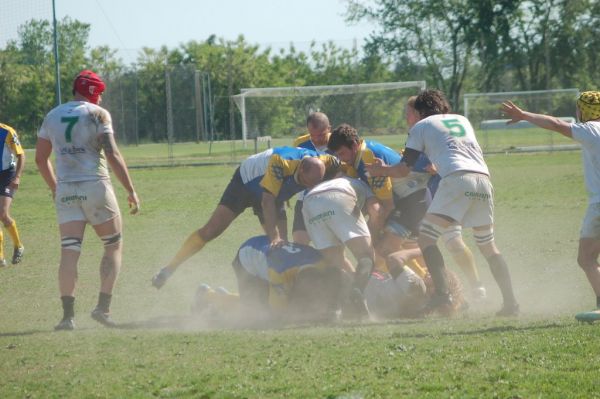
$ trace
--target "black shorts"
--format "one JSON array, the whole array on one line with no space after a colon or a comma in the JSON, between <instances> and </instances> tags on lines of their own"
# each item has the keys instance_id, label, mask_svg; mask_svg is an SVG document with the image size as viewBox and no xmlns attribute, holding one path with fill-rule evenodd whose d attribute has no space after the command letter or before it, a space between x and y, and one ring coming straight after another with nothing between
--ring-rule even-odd
<instances>
[{"instance_id":1,"label":"black shorts","mask_svg":"<svg viewBox=\"0 0 600 399\"><path fill-rule=\"evenodd\" d=\"M220 200L219 204L229 208L237 216L243 212L247 208L252 207L254 214L258 217L261 224L264 224L264 219L261 202L261 199L257 199L253 193L247 189L242 180L239 167L238 167L225 190ZM276 202L278 219L285 219L286 215L284 205L282 202Z\"/></svg>"},{"instance_id":2,"label":"black shorts","mask_svg":"<svg viewBox=\"0 0 600 399\"><path fill-rule=\"evenodd\" d=\"M264 309L268 309L269 305L269 286L268 282L247 272L245 268L241 265L238 254L232 264L237 279L238 287L241 302L246 305L257 306Z\"/></svg>"},{"instance_id":3,"label":"black shorts","mask_svg":"<svg viewBox=\"0 0 600 399\"><path fill-rule=\"evenodd\" d=\"M301 231L306 231L306 227L304 221L302 211L303 204L303 200L297 200L295 205L294 212L294 216L293 223L292 232Z\"/></svg>"},{"instance_id":4,"label":"black shorts","mask_svg":"<svg viewBox=\"0 0 600 399\"><path fill-rule=\"evenodd\" d=\"M403 228L409 232L413 236L418 236L419 232L419 228L421 221L425 215L428 208L427 197L427 189L423 189L413 193L402 199L394 198L395 208L392 212L387 221L387 229L394 232L396 230L401 232ZM397 226L396 229L392 227ZM397 228L401 226L402 228Z\"/></svg>"},{"instance_id":5,"label":"black shorts","mask_svg":"<svg viewBox=\"0 0 600 399\"><path fill-rule=\"evenodd\" d=\"M13 198L14 192L9 186L12 180L15 176L15 170L11 168L6 170L0 171L0 196L3 196Z\"/></svg>"}]
</instances>

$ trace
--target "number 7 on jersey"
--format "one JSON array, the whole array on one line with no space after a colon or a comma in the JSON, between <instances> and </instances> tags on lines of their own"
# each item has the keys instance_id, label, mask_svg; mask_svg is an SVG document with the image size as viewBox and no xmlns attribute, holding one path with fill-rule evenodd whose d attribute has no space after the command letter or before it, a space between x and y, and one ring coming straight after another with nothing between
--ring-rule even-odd
<instances>
[{"instance_id":1,"label":"number 7 on jersey","mask_svg":"<svg viewBox=\"0 0 600 399\"><path fill-rule=\"evenodd\" d=\"M62 117L61 120L62 123L67 123L67 125L65 131L65 138L67 143L70 143L72 140L72 130L74 126L77 122L79 118L78 116L75 116L71 117Z\"/></svg>"}]
</instances>

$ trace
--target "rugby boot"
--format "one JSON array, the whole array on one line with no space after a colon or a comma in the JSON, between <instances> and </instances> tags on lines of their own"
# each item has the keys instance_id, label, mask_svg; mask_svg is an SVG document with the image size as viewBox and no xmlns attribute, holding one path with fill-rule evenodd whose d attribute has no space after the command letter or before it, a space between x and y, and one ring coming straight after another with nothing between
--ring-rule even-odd
<instances>
[{"instance_id":1,"label":"rugby boot","mask_svg":"<svg viewBox=\"0 0 600 399\"><path fill-rule=\"evenodd\" d=\"M166 282L173 272L169 269L167 267L163 267L152 279L152 284L155 288L160 289Z\"/></svg>"},{"instance_id":2,"label":"rugby boot","mask_svg":"<svg viewBox=\"0 0 600 399\"><path fill-rule=\"evenodd\" d=\"M518 316L520 312L520 308L518 304L518 303L507 304L505 303L501 309L497 312L496 311L496 316L501 317L511 317Z\"/></svg>"},{"instance_id":3,"label":"rugby boot","mask_svg":"<svg viewBox=\"0 0 600 399\"><path fill-rule=\"evenodd\" d=\"M18 247L14 248L14 250L12 258L12 264L14 265L20 263L22 259L24 252L24 247L22 246L20 247Z\"/></svg>"},{"instance_id":4,"label":"rugby boot","mask_svg":"<svg viewBox=\"0 0 600 399\"><path fill-rule=\"evenodd\" d=\"M115 322L111 319L110 315L111 314L97 307L91 312L91 317L98 322L109 328L113 328L117 326Z\"/></svg>"},{"instance_id":5,"label":"rugby boot","mask_svg":"<svg viewBox=\"0 0 600 399\"><path fill-rule=\"evenodd\" d=\"M580 321L581 322L593 323L595 321L600 321L600 309L598 309L598 310L586 312L582 312L575 315L576 320Z\"/></svg>"},{"instance_id":6,"label":"rugby boot","mask_svg":"<svg viewBox=\"0 0 600 399\"><path fill-rule=\"evenodd\" d=\"M63 318L54 328L55 331L68 330L74 330L75 327L73 318Z\"/></svg>"}]
</instances>

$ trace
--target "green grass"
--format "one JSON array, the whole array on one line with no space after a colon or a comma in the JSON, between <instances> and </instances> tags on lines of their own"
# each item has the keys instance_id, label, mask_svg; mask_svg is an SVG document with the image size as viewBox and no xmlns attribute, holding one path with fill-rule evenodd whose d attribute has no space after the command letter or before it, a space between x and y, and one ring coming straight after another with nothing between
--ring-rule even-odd
<instances>
[{"instance_id":1,"label":"green grass","mask_svg":"<svg viewBox=\"0 0 600 399\"><path fill-rule=\"evenodd\" d=\"M150 277L170 258L188 234L203 224L214 208L234 169L234 165L221 166L136 169L131 172L142 201L141 215L124 217L124 265L113 299L113 317L127 328L109 331L88 317L97 299L99 260L103 245L89 230L81 256L76 308L77 331L56 333L51 330L62 316L56 278L60 241L49 193L30 161L11 212L19 224L27 252L22 264L0 269L2 316L0 320L0 398L163 397L167 398L362 397L499 397L503 398L560 397L600 397L597 386L600 363L600 325L578 325L572 314L594 307L593 293L575 262L579 227L586 205L579 152L549 154L488 156L496 193L497 242L509 262L523 315L516 319L497 319L491 316L500 307L500 296L483 258L476 257L490 300L474 306L468 314L452 320L435 319L358 324L345 323L329 326L293 326L282 329L264 328L229 330L211 327L189 317L189 306L196 287L201 281L235 290L235 279L230 264L241 241L262 231L249 210L222 236L181 267L160 292L150 286ZM122 188L116 189L123 210L126 206ZM152 157L140 146L139 157ZM468 243L473 247L471 233L466 234Z\"/></svg>"}]
</instances>

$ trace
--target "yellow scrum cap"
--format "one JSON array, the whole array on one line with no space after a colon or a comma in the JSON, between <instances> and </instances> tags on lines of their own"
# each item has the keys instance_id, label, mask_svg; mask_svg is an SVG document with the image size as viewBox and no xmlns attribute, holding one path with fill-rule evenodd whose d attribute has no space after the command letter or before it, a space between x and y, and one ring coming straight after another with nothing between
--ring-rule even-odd
<instances>
[{"instance_id":1,"label":"yellow scrum cap","mask_svg":"<svg viewBox=\"0 0 600 399\"><path fill-rule=\"evenodd\" d=\"M600 119L600 92L596 91L585 91L587 92L582 92L577 101L577 105L580 111L581 115L581 121L586 122L591 120Z\"/></svg>"}]
</instances>

